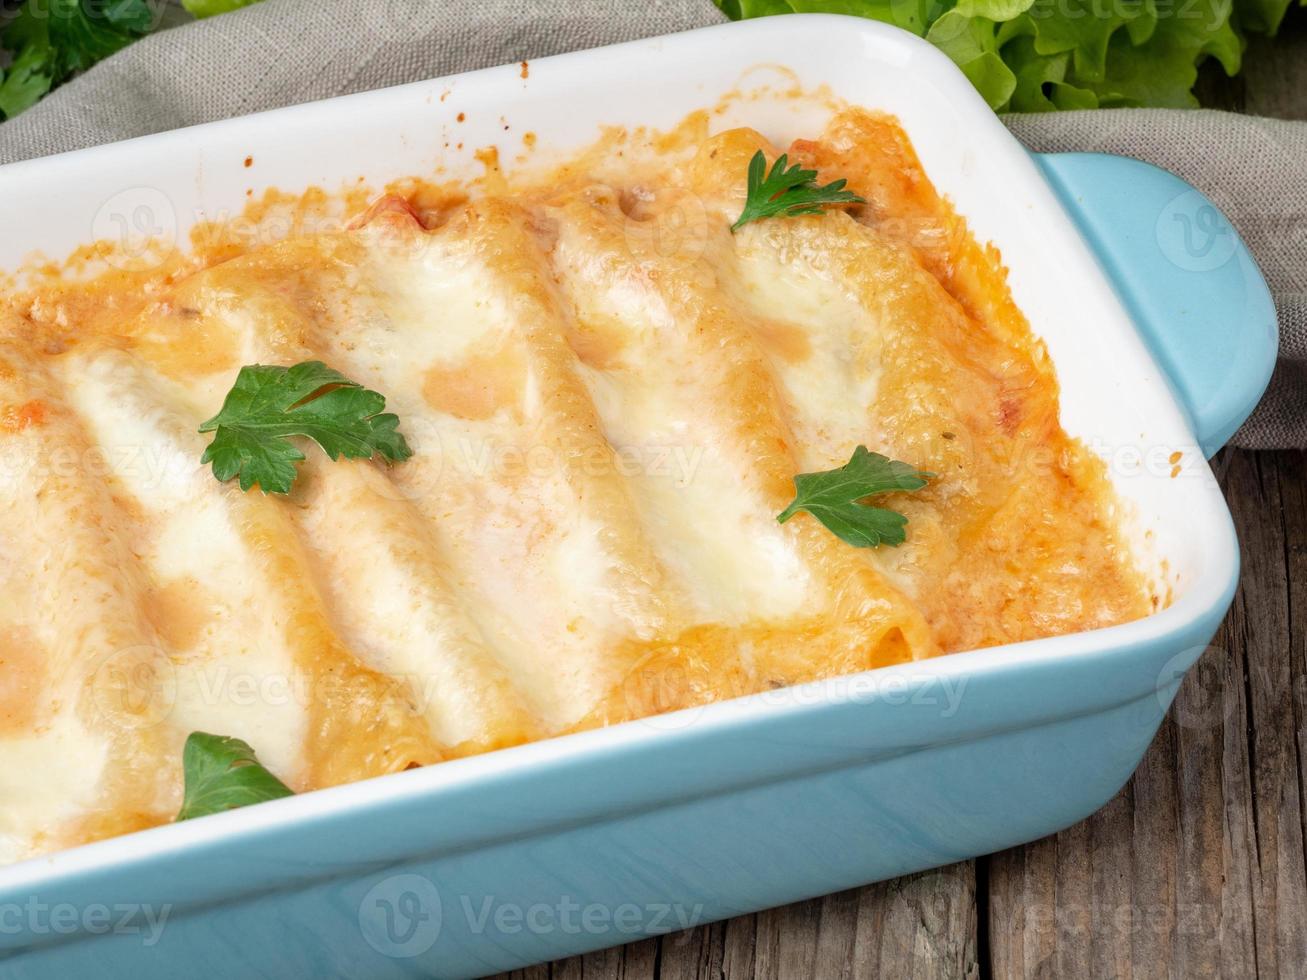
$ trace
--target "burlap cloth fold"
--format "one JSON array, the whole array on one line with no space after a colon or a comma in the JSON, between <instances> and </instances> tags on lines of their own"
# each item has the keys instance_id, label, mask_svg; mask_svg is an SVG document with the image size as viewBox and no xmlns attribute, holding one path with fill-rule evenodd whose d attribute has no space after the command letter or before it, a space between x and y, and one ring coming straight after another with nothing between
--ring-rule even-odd
<instances>
[{"instance_id":1,"label":"burlap cloth fold","mask_svg":"<svg viewBox=\"0 0 1307 980\"><path fill-rule=\"evenodd\" d=\"M724 19L708 0L645 0L632 4L606 0L268 0L238 12L156 33L86 72L16 119L0 125L0 164L315 99L717 23ZM1222 208L1254 251L1276 297L1282 336L1279 365L1268 395L1232 442L1252 448L1307 447L1307 125L1201 110L1101 110L1006 118L1013 132L1034 150L1100 150L1130 155L1170 169L1207 193Z\"/></svg>"}]
</instances>

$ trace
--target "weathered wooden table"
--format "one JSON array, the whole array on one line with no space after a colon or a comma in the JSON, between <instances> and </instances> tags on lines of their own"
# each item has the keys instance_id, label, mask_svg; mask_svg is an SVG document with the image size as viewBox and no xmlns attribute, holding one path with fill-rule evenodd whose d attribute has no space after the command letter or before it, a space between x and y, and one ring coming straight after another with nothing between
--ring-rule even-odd
<instances>
[{"instance_id":1,"label":"weathered wooden table","mask_svg":"<svg viewBox=\"0 0 1307 980\"><path fill-rule=\"evenodd\" d=\"M1089 820L1049 838L972 861L524 971L520 977L646 980L777 978L1096 978L1307 978L1307 453L1225 451L1214 461L1238 528L1245 566L1231 615L1183 685L1168 718L1129 785ZM1204 101L1213 107L1307 120L1307 10L1297 10L1278 41L1251 43L1244 76L1232 81L1208 71L1199 86Z\"/></svg>"}]
</instances>

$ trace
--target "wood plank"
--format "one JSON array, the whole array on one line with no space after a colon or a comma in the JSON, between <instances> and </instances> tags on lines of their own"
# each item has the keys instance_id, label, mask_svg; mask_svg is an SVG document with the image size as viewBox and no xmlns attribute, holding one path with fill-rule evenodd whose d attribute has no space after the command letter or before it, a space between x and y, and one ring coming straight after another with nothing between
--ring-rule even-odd
<instances>
[{"instance_id":1,"label":"wood plank","mask_svg":"<svg viewBox=\"0 0 1307 980\"><path fill-rule=\"evenodd\" d=\"M562 960L500 975L500 980L597 980L651 980L658 975L658 940L651 939Z\"/></svg>"},{"instance_id":2,"label":"wood plank","mask_svg":"<svg viewBox=\"0 0 1307 980\"><path fill-rule=\"evenodd\" d=\"M844 892L589 955L502 976L514 980L591 980L595 978L682 980L752 978L756 980L871 980L906 974L925 980L979 980L981 973L978 944L975 864L964 863Z\"/></svg>"},{"instance_id":3,"label":"wood plank","mask_svg":"<svg viewBox=\"0 0 1307 980\"><path fill-rule=\"evenodd\" d=\"M662 976L754 978L758 980L790 980L794 978L866 980L909 973L914 977L976 980L980 975L974 862L963 863L740 918L712 928L721 930L722 954L697 957L704 968L693 975L669 955L665 939Z\"/></svg>"},{"instance_id":4,"label":"wood plank","mask_svg":"<svg viewBox=\"0 0 1307 980\"><path fill-rule=\"evenodd\" d=\"M1203 66L1196 89L1200 102L1205 107L1287 119L1307 119L1307 9L1296 6L1289 11L1276 38L1252 36L1244 53L1242 74L1232 79L1227 77L1218 63L1211 59Z\"/></svg>"},{"instance_id":5,"label":"wood plank","mask_svg":"<svg viewBox=\"0 0 1307 980\"><path fill-rule=\"evenodd\" d=\"M1301 611L1307 591L1307 460L1302 453L1257 454L1234 451L1223 455L1224 484L1244 549L1244 572L1232 614L1183 685L1170 715L1131 782L1108 806L1081 824L1041 842L993 856L987 861L989 938L995 977L1087 976L1136 977L1307 977L1307 864L1304 859L1303 691L1307 691L1307 656Z\"/></svg>"},{"instance_id":6,"label":"wood plank","mask_svg":"<svg viewBox=\"0 0 1307 980\"><path fill-rule=\"evenodd\" d=\"M742 966L732 962L728 968L726 933L728 929L747 930L751 917L744 917L737 920L709 924L664 937L659 940L660 980L695 980L700 977L746 976ZM751 954L751 946L746 949Z\"/></svg>"},{"instance_id":7,"label":"wood plank","mask_svg":"<svg viewBox=\"0 0 1307 980\"><path fill-rule=\"evenodd\" d=\"M977 980L980 974L975 862L963 862L949 867L874 885L862 890L859 920L858 977L870 979L898 976L960 980Z\"/></svg>"},{"instance_id":8,"label":"wood plank","mask_svg":"<svg viewBox=\"0 0 1307 980\"><path fill-rule=\"evenodd\" d=\"M1295 738L1294 743L1302 839L1307 841L1307 453L1287 454L1295 463L1281 461L1280 472L1281 501L1286 533L1284 539L1290 637L1289 657ZM1298 939L1297 958L1287 965L1296 968L1298 976L1307 976L1307 950L1303 941ZM1286 911L1286 916L1296 916L1300 925L1307 916L1307 910L1300 908Z\"/></svg>"},{"instance_id":9,"label":"wood plank","mask_svg":"<svg viewBox=\"0 0 1307 980\"><path fill-rule=\"evenodd\" d=\"M1231 632L1238 634L1246 664L1245 682L1249 709L1247 743L1255 845L1250 865L1255 915L1255 934L1258 968L1265 976L1307 976L1307 873L1304 869L1302 814L1290 656L1291 641L1285 516L1281 482L1294 482L1268 453L1247 462L1243 481L1231 481L1231 506L1240 516L1245 567L1242 586L1231 619Z\"/></svg>"}]
</instances>

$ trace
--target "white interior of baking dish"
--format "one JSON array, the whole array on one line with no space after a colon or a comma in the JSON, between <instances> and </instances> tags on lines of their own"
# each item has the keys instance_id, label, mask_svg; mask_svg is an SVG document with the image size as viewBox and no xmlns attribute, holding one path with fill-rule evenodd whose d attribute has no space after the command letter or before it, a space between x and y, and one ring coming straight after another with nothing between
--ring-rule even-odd
<instances>
[{"instance_id":1,"label":"white interior of baking dish","mask_svg":"<svg viewBox=\"0 0 1307 980\"><path fill-rule=\"evenodd\" d=\"M195 223L241 214L251 191L341 187L362 180L374 187L411 174L481 175L476 149L496 145L509 173L530 130L544 156L593 143L604 125L667 127L735 92L711 127L753 126L778 144L818 133L829 113L829 98L777 97L782 92L825 90L851 103L892 113L902 121L931 179L967 220L976 238L997 245L1009 270L1014 297L1053 357L1062 386L1062 425L1107 459L1141 563L1181 601L1169 619L1209 607L1227 586L1236 551L1220 492L1164 380L1088 251L1030 160L950 62L929 45L897 29L860 19L812 15L758 20L338 99L122 143L0 169L0 269L16 269L35 250L57 259L84 242L153 230L182 239ZM1172 477L1171 455L1183 453L1180 475Z\"/></svg>"},{"instance_id":2,"label":"white interior of baking dish","mask_svg":"<svg viewBox=\"0 0 1307 980\"><path fill-rule=\"evenodd\" d=\"M1207 614L1227 597L1238 556L1232 528L1219 490L1168 387L1093 259L1032 163L947 59L911 35L864 20L811 16L767 19L536 62L525 72L517 65L234 120L0 169L0 269L15 269L36 250L58 259L89 240L122 235L124 222L184 235L194 223L241 213L249 189L333 187L363 179L372 185L443 166L450 175L480 175L474 149L497 144L509 170L524 131L533 131L540 146L564 150L593 142L603 124L670 126L735 89L760 95L735 99L712 126L751 125L779 144L818 132L829 110L825 101L769 98L765 90L828 87L837 97L899 116L932 180L968 221L976 237L998 246L1010 271L1015 298L1051 352L1062 384L1062 424L1107 458L1141 562L1175 587L1176 603L1160 614L1120 627L886 669L882 677L910 667L918 680L929 675L1071 656L1166 639ZM0 883L18 889L58 872L89 869L213 839L219 829L234 833L380 801L405 787L410 794L603 744L609 748L660 736L655 719L522 747L109 841L0 870ZM753 697L697 709L697 723L705 733L775 707ZM850 685L825 682L804 686L811 696L790 706L850 698ZM1183 472L1172 479L1169 456L1183 452Z\"/></svg>"}]
</instances>

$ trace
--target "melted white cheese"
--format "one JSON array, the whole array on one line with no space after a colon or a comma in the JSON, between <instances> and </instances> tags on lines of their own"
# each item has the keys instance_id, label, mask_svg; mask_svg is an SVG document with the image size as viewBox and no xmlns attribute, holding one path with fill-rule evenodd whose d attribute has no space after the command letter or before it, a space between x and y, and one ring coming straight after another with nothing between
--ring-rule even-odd
<instances>
[{"instance_id":1,"label":"melted white cheese","mask_svg":"<svg viewBox=\"0 0 1307 980\"><path fill-rule=\"evenodd\" d=\"M849 288L818 266L818 258L798 250L782 253L763 233L750 229L738 254L739 291L747 308L757 317L775 319L799 330L810 346L805 356L795 358L775 357L772 362L798 429L801 467L805 470L821 470L845 463L856 445L877 443L875 404L880 373L880 330L876 321Z\"/></svg>"},{"instance_id":2,"label":"melted white cheese","mask_svg":"<svg viewBox=\"0 0 1307 980\"><path fill-rule=\"evenodd\" d=\"M245 547L230 514L230 496L216 490L210 470L199 462L205 440L196 430L203 416L170 396L172 386L139 362L116 350L70 355L61 365L61 373L78 412L100 446L109 448L110 473L148 516L153 535L133 547L157 583L194 582L192 602L206 605L207 623L190 648L166 650L173 662L176 701L166 721L182 737L194 730L223 734L238 733L255 747L265 764L289 777L299 769L304 731L304 685L288 652L266 627L269 617L257 557Z\"/></svg>"},{"instance_id":3,"label":"melted white cheese","mask_svg":"<svg viewBox=\"0 0 1307 980\"><path fill-rule=\"evenodd\" d=\"M57 714L47 727L28 735L4 739L2 748L4 763L0 770L0 863L17 860L29 855L33 840L44 832L54 830L60 822L78 817L94 803L108 751L102 733L89 732L70 708Z\"/></svg>"}]
</instances>

